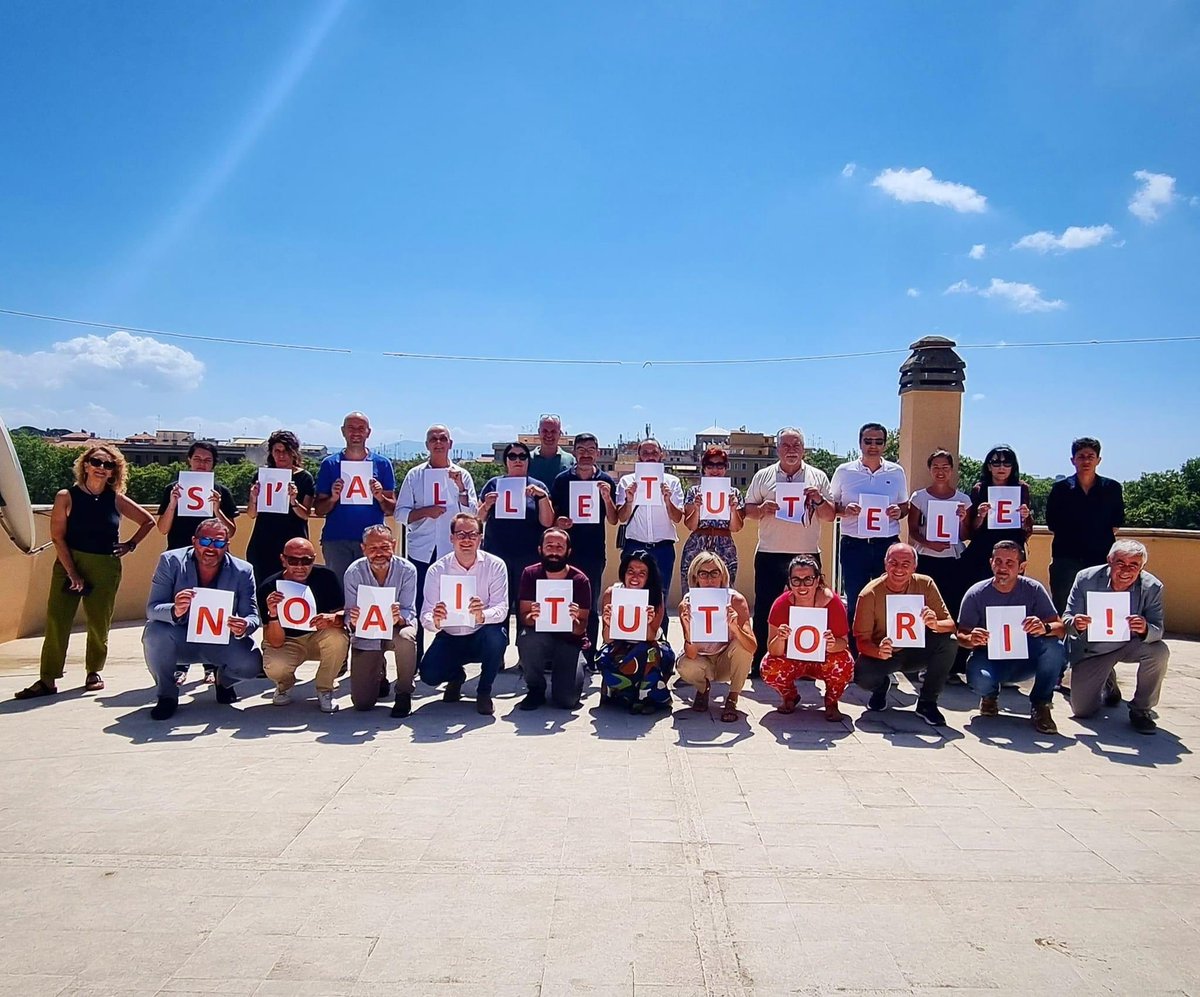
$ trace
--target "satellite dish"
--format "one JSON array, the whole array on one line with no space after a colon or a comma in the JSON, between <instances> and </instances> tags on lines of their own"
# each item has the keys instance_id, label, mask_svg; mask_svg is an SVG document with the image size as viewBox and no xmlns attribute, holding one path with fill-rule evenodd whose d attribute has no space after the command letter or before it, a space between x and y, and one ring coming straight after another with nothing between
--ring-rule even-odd
<instances>
[{"instance_id":1,"label":"satellite dish","mask_svg":"<svg viewBox=\"0 0 1200 997\"><path fill-rule=\"evenodd\" d=\"M32 553L36 536L34 516L24 476L10 435L4 423L0 419L0 521L5 531L20 550L27 554Z\"/></svg>"}]
</instances>

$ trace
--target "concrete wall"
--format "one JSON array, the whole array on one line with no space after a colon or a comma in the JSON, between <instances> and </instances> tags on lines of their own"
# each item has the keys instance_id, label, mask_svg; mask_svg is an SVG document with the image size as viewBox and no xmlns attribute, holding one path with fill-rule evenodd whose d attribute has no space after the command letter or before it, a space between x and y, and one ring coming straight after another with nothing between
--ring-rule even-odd
<instances>
[{"instance_id":1,"label":"concrete wall","mask_svg":"<svg viewBox=\"0 0 1200 997\"><path fill-rule=\"evenodd\" d=\"M1200 636L1200 532L1169 530L1124 530L1121 534L1141 540L1150 552L1149 570L1163 580L1165 587L1167 628L1172 632ZM44 625L46 597L54 558L53 547L32 558L23 554L4 536L0 548L0 642L41 634ZM154 532L123 564L124 572L116 607L117 621L135 621L143 618L149 582L166 539ZM740 563L737 588L753 601L753 557L757 534L756 524L749 524L736 538ZM1028 574L1048 584L1050 536L1040 529L1031 540ZM252 524L244 518L232 545L235 556L244 556ZM821 545L828 577L834 552L832 526L824 526ZM49 539L48 508L36 515L39 543ZM605 583L615 580L618 552L612 548ZM678 575L672 579L672 603L678 599ZM320 521L315 521L310 529L314 538L319 537ZM395 531L395 523L390 519L387 524ZM123 536L132 528L126 524Z\"/></svg>"}]
</instances>

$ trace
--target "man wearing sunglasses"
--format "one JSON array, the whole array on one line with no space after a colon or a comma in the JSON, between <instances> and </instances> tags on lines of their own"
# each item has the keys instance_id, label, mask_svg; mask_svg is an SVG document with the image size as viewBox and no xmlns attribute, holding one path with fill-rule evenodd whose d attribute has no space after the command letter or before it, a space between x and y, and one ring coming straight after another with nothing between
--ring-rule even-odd
<instances>
[{"instance_id":1,"label":"man wearing sunglasses","mask_svg":"<svg viewBox=\"0 0 1200 997\"><path fill-rule=\"evenodd\" d=\"M337 675L346 658L350 641L343 627L344 596L342 582L330 568L315 564L315 548L306 538L293 538L285 544L280 559L283 570L267 577L258 588L259 616L264 620L263 651L265 673L277 685L272 701L275 706L289 705L297 667L305 661L318 661L315 682L319 709L327 714L338 710L333 698ZM288 620L283 618L285 596L277 587L279 580L307 587L315 611L304 627L288 626L289 622L303 618L295 615L296 606L288 611Z\"/></svg>"},{"instance_id":2,"label":"man wearing sunglasses","mask_svg":"<svg viewBox=\"0 0 1200 997\"><path fill-rule=\"evenodd\" d=\"M253 569L250 564L229 554L230 528L222 521L216 518L204 520L196 530L191 547L166 551L161 555L150 586L143 639L145 661L156 682L157 702L150 715L153 720L166 720L177 711L179 692L174 673L178 667L199 661L216 669L215 697L220 704L236 702L235 682L259 676L262 666L262 656L249 637L261 625L255 600ZM188 640L187 622L193 598L199 587L234 592L232 616L227 620L230 638L227 644L194 643Z\"/></svg>"}]
</instances>

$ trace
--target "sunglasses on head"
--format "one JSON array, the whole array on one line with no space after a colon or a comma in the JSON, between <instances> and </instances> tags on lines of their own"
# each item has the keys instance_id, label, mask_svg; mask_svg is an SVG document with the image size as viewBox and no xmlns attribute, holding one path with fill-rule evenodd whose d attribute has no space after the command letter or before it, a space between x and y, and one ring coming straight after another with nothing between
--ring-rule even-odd
<instances>
[{"instance_id":1,"label":"sunglasses on head","mask_svg":"<svg viewBox=\"0 0 1200 997\"><path fill-rule=\"evenodd\" d=\"M86 463L93 467L100 468L111 471L116 469L118 465L115 461L109 460L105 460L93 456L86 459Z\"/></svg>"},{"instance_id":2,"label":"sunglasses on head","mask_svg":"<svg viewBox=\"0 0 1200 997\"><path fill-rule=\"evenodd\" d=\"M228 547L230 541L225 538L199 537L197 541L201 547L208 548L214 548L218 550L222 550Z\"/></svg>"},{"instance_id":3,"label":"sunglasses on head","mask_svg":"<svg viewBox=\"0 0 1200 997\"><path fill-rule=\"evenodd\" d=\"M315 556L294 556L284 555L284 561L290 566L309 566L315 564Z\"/></svg>"}]
</instances>

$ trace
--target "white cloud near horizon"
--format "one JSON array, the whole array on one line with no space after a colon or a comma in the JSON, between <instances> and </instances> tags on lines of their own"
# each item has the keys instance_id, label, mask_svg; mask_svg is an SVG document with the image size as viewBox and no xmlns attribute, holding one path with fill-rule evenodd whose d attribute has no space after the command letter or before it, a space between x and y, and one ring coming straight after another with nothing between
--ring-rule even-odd
<instances>
[{"instance_id":1,"label":"white cloud near horizon","mask_svg":"<svg viewBox=\"0 0 1200 997\"><path fill-rule=\"evenodd\" d=\"M967 185L937 179L927 167L921 167L914 170L904 169L884 169L871 183L901 203L928 203L951 208L960 213L983 213L986 209L986 197Z\"/></svg>"},{"instance_id":2,"label":"white cloud near horizon","mask_svg":"<svg viewBox=\"0 0 1200 997\"><path fill-rule=\"evenodd\" d=\"M969 258L973 260L980 260L984 258L986 254L986 244L973 244L968 254Z\"/></svg>"},{"instance_id":3,"label":"white cloud near horizon","mask_svg":"<svg viewBox=\"0 0 1200 997\"><path fill-rule=\"evenodd\" d=\"M1093 226L1068 226L1059 237L1048 231L1040 231L1024 236L1013 244L1013 249L1028 249L1043 254L1053 251L1067 252L1096 247L1115 235L1115 229L1107 224Z\"/></svg>"},{"instance_id":4,"label":"white cloud near horizon","mask_svg":"<svg viewBox=\"0 0 1200 997\"><path fill-rule=\"evenodd\" d=\"M1162 210L1169 206L1175 198L1175 188L1176 178L1166 174L1160 174L1138 169L1133 175L1141 184L1128 204L1128 210L1143 222L1149 224L1159 219Z\"/></svg>"},{"instance_id":5,"label":"white cloud near horizon","mask_svg":"<svg viewBox=\"0 0 1200 997\"><path fill-rule=\"evenodd\" d=\"M1032 284L1006 281L998 278L992 278L987 288L978 287L965 280L959 280L945 289L943 295L960 294L973 294L990 299L994 298L1004 302L1022 313L1042 312L1058 310L1066 307L1065 301L1045 298L1040 289Z\"/></svg>"},{"instance_id":6,"label":"white cloud near horizon","mask_svg":"<svg viewBox=\"0 0 1200 997\"><path fill-rule=\"evenodd\" d=\"M920 296L920 292L917 288L909 287L906 291L906 295L911 298L916 298Z\"/></svg>"},{"instance_id":7,"label":"white cloud near horizon","mask_svg":"<svg viewBox=\"0 0 1200 997\"><path fill-rule=\"evenodd\" d=\"M203 382L205 364L185 349L148 337L117 331L106 336L88 335L54 343L49 351L37 351L23 354L0 349L0 384L13 388L36 386L55 390L82 381L92 388L107 387L115 383L127 389L154 387L176 390L193 390Z\"/></svg>"},{"instance_id":8,"label":"white cloud near horizon","mask_svg":"<svg viewBox=\"0 0 1200 997\"><path fill-rule=\"evenodd\" d=\"M853 176L857 168L857 164L853 162L848 162L843 167L841 171L841 177L849 178Z\"/></svg>"}]
</instances>

